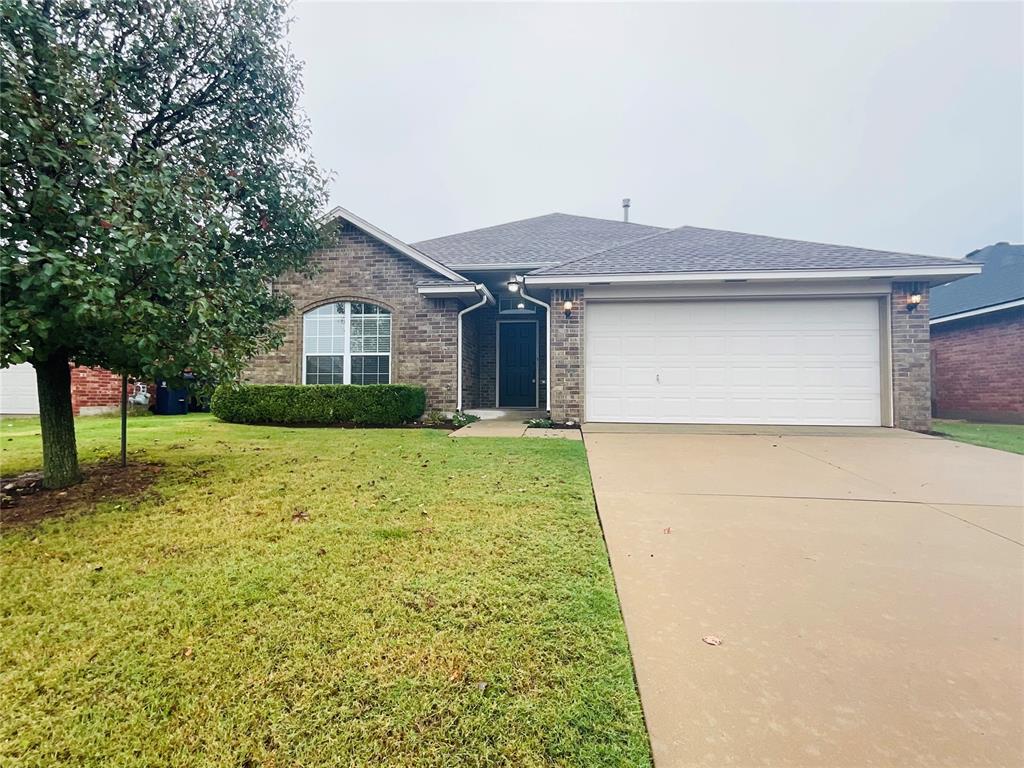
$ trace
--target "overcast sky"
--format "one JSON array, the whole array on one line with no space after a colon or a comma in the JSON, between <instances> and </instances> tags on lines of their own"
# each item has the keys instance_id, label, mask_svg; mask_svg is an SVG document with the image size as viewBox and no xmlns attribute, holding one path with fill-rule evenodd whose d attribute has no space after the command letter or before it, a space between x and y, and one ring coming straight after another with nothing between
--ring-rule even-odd
<instances>
[{"instance_id":1,"label":"overcast sky","mask_svg":"<svg viewBox=\"0 0 1024 768\"><path fill-rule=\"evenodd\" d=\"M352 4L300 2L293 7L292 47L305 66L305 107L312 126L312 148L320 165L333 173L331 205L342 205L408 242L556 211L618 219L622 197L632 197L631 221L664 226L692 225L952 257L999 240L1024 241L1024 21L1021 4L727 4L587 5Z\"/></svg>"}]
</instances>

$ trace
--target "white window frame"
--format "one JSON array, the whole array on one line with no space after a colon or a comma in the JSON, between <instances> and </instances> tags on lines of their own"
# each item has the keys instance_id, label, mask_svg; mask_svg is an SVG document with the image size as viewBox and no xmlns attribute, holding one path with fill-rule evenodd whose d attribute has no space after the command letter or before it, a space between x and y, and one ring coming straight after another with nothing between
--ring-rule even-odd
<instances>
[{"instance_id":1,"label":"white window frame","mask_svg":"<svg viewBox=\"0 0 1024 768\"><path fill-rule=\"evenodd\" d=\"M344 342L341 354L343 365L343 384L350 385L352 381L352 360L353 354L363 356L388 357L388 374L386 383L391 384L392 376L393 312L387 307L371 301L359 300L354 301L344 300L326 302L302 313L301 343L302 351L301 357L302 361L301 384L307 385L307 361L309 356L322 357L337 357L337 354L306 353L306 316L318 311L327 306L343 305ZM353 353L351 349L352 343L351 326L352 308L353 303L365 304L375 306L386 312L389 318L388 352L362 353Z\"/></svg>"}]
</instances>

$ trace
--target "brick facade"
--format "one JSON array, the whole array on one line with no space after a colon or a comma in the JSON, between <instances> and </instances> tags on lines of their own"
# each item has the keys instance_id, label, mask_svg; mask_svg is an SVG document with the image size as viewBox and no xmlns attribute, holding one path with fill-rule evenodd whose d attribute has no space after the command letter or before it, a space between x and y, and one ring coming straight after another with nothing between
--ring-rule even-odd
<instances>
[{"instance_id":1,"label":"brick facade","mask_svg":"<svg viewBox=\"0 0 1024 768\"><path fill-rule=\"evenodd\" d=\"M284 342L275 352L253 359L243 379L258 383L301 383L303 313L334 301L365 301L385 307L392 313L391 382L425 386L429 410L453 411L456 406L457 372L457 315L463 305L452 299L430 299L418 294L416 283L425 280L437 280L437 275L348 223L339 222L336 238L331 246L315 253L311 258L318 271L311 278L295 274L284 276L275 283L274 289L286 293L294 303L294 313L283 321Z\"/></svg>"},{"instance_id":2,"label":"brick facade","mask_svg":"<svg viewBox=\"0 0 1024 768\"><path fill-rule=\"evenodd\" d=\"M551 418L556 421L574 420L579 421L583 418L584 351L584 327L585 305L583 289L558 289L551 291L551 357L552 361L551 404ZM573 309L569 317L565 317L563 306L566 300L573 301Z\"/></svg>"},{"instance_id":3,"label":"brick facade","mask_svg":"<svg viewBox=\"0 0 1024 768\"><path fill-rule=\"evenodd\" d=\"M494 408L496 401L496 356L497 352L496 335L498 313L496 307L486 306L470 314L466 319L471 319L477 330L477 380L472 399L467 401L466 408Z\"/></svg>"},{"instance_id":4,"label":"brick facade","mask_svg":"<svg viewBox=\"0 0 1024 768\"><path fill-rule=\"evenodd\" d=\"M931 411L931 388L928 301L929 291L927 283L893 283L891 295L891 337L894 427L917 431L926 431L930 429ZM907 303L912 294L921 294L921 303L914 311L908 311Z\"/></svg>"},{"instance_id":5,"label":"brick facade","mask_svg":"<svg viewBox=\"0 0 1024 768\"><path fill-rule=\"evenodd\" d=\"M933 402L936 416L1011 423L1024 423L1024 308L1017 308L931 325L932 362L934 382Z\"/></svg>"},{"instance_id":6,"label":"brick facade","mask_svg":"<svg viewBox=\"0 0 1024 768\"><path fill-rule=\"evenodd\" d=\"M103 368L81 367L72 366L71 371L72 408L74 415L89 415L120 410L121 384L121 377Z\"/></svg>"}]
</instances>

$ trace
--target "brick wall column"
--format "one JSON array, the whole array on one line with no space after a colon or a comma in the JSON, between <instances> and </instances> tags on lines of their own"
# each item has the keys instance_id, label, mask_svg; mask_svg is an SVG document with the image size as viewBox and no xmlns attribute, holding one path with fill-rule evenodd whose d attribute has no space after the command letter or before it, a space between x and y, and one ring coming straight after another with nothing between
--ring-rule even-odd
<instances>
[{"instance_id":1,"label":"brick wall column","mask_svg":"<svg viewBox=\"0 0 1024 768\"><path fill-rule=\"evenodd\" d=\"M556 289L551 291L551 359L552 367L551 394L551 418L556 421L583 420L583 384L584 380L583 339L585 305L583 289L568 289ZM565 300L571 300L574 306L570 317L566 318L562 308Z\"/></svg>"},{"instance_id":2,"label":"brick wall column","mask_svg":"<svg viewBox=\"0 0 1024 768\"><path fill-rule=\"evenodd\" d=\"M927 283L902 282L893 284L891 295L891 330L894 427L917 431L928 431L931 425L931 390L929 316L928 306L929 290ZM908 311L907 305L910 295L921 294L921 304L913 311Z\"/></svg>"}]
</instances>

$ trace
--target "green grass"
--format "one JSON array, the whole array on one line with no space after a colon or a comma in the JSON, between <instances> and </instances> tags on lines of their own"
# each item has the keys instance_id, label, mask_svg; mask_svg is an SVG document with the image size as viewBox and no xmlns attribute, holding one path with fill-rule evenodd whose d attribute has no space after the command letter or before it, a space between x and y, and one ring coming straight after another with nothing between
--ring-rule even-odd
<instances>
[{"instance_id":1,"label":"green grass","mask_svg":"<svg viewBox=\"0 0 1024 768\"><path fill-rule=\"evenodd\" d=\"M1024 455L1024 425L978 423L974 422L934 419L932 429L936 432L955 440L976 445L993 448Z\"/></svg>"},{"instance_id":2,"label":"green grass","mask_svg":"<svg viewBox=\"0 0 1024 768\"><path fill-rule=\"evenodd\" d=\"M583 447L577 442L554 440L451 440L443 431L300 429L238 426L195 415L133 419L129 426L132 458L167 462L158 484L138 500L80 508L62 519L5 531L0 546L0 764L26 766L371 766L649 766L649 750L621 617L594 507ZM3 419L3 474L39 466L38 421ZM116 455L118 420L93 417L78 422L80 452L87 461ZM292 521L299 510L309 521Z\"/></svg>"}]
</instances>

